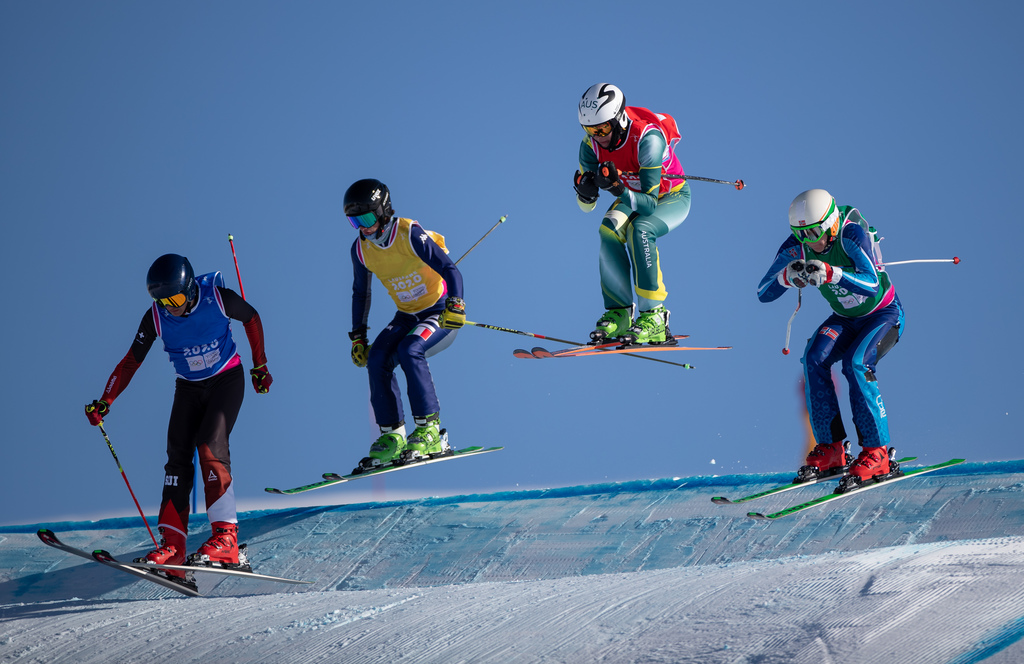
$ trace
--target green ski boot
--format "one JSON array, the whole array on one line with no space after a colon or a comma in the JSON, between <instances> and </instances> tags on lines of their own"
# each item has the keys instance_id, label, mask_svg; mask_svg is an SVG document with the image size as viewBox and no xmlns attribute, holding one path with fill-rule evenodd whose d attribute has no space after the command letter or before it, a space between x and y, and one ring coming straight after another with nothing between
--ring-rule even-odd
<instances>
[{"instance_id":1,"label":"green ski boot","mask_svg":"<svg viewBox=\"0 0 1024 664\"><path fill-rule=\"evenodd\" d=\"M368 455L361 460L359 467L363 470L370 470L397 462L406 448L406 441L403 435L405 427L399 427L398 430L393 429L386 432L382 430L382 434L371 446Z\"/></svg>"},{"instance_id":2,"label":"green ski boot","mask_svg":"<svg viewBox=\"0 0 1024 664\"><path fill-rule=\"evenodd\" d=\"M663 306L659 305L653 309L640 313L635 322L619 339L625 344L676 345L677 341L673 337L669 328L669 322L670 312Z\"/></svg>"},{"instance_id":3,"label":"green ski boot","mask_svg":"<svg viewBox=\"0 0 1024 664\"><path fill-rule=\"evenodd\" d=\"M403 459L409 461L441 455L451 450L447 444L447 434L439 428L439 414L435 413L422 417L415 417L416 428L409 437L406 443Z\"/></svg>"},{"instance_id":4,"label":"green ski boot","mask_svg":"<svg viewBox=\"0 0 1024 664\"><path fill-rule=\"evenodd\" d=\"M608 309L596 323L596 329L590 333L591 344L599 344L611 341L627 333L632 325L632 307Z\"/></svg>"}]
</instances>

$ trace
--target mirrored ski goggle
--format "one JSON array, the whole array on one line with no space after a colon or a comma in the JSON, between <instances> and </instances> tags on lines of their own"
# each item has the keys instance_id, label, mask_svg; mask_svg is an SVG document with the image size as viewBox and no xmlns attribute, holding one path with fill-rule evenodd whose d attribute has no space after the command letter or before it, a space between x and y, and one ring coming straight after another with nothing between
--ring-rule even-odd
<instances>
[{"instance_id":1,"label":"mirrored ski goggle","mask_svg":"<svg viewBox=\"0 0 1024 664\"><path fill-rule=\"evenodd\" d=\"M187 298L184 293L180 293L167 298L160 298L156 301L161 305L167 307L180 307L186 304Z\"/></svg>"},{"instance_id":2,"label":"mirrored ski goggle","mask_svg":"<svg viewBox=\"0 0 1024 664\"><path fill-rule=\"evenodd\" d=\"M613 128L610 121L591 126L583 126L583 127L587 134L597 137L604 137L610 134Z\"/></svg>"},{"instance_id":3,"label":"mirrored ski goggle","mask_svg":"<svg viewBox=\"0 0 1024 664\"><path fill-rule=\"evenodd\" d=\"M367 228L372 227L377 221L377 215L373 212L368 212L368 213L357 215L347 215L347 217L354 229Z\"/></svg>"}]
</instances>

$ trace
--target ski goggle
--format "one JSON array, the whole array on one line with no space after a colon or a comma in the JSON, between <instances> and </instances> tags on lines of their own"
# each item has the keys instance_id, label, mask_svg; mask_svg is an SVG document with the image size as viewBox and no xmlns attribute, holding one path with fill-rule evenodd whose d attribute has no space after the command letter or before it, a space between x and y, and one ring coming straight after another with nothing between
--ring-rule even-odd
<instances>
[{"instance_id":1,"label":"ski goggle","mask_svg":"<svg viewBox=\"0 0 1024 664\"><path fill-rule=\"evenodd\" d=\"M187 298L183 292L166 298L161 298L157 299L157 302L164 307L180 307L186 304Z\"/></svg>"},{"instance_id":2,"label":"ski goggle","mask_svg":"<svg viewBox=\"0 0 1024 664\"><path fill-rule=\"evenodd\" d=\"M613 129L610 121L591 126L583 126L583 127L587 134L597 137L604 137L609 135Z\"/></svg>"},{"instance_id":3,"label":"ski goggle","mask_svg":"<svg viewBox=\"0 0 1024 664\"><path fill-rule=\"evenodd\" d=\"M798 241L804 244L814 244L821 240L838 222L838 210L833 203L830 210L822 220L810 226L791 226L791 231Z\"/></svg>"},{"instance_id":4,"label":"ski goggle","mask_svg":"<svg viewBox=\"0 0 1024 664\"><path fill-rule=\"evenodd\" d=\"M377 223L378 219L375 212L370 212L358 215L346 215L354 229L366 228L370 228Z\"/></svg>"}]
</instances>

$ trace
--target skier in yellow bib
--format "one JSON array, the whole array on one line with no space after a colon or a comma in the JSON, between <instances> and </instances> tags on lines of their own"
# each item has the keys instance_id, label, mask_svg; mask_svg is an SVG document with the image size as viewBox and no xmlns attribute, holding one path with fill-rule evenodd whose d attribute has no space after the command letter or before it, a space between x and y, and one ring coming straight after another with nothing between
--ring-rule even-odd
<instances>
[{"instance_id":1,"label":"skier in yellow bib","mask_svg":"<svg viewBox=\"0 0 1024 664\"><path fill-rule=\"evenodd\" d=\"M400 460L410 460L443 454L449 450L440 428L439 406L427 358L448 347L466 321L461 272L447 255L443 235L423 229L417 221L394 216L388 188L377 179L363 179L351 185L344 195L345 215L360 234L350 249L354 271L352 310L352 359L355 365L368 369L372 408L381 435L371 446L368 456L360 461L360 466L366 470ZM389 325L369 344L367 326L371 297L371 274L377 276L399 309ZM406 376L410 406L416 427L407 439L398 382L393 370L400 365Z\"/></svg>"}]
</instances>

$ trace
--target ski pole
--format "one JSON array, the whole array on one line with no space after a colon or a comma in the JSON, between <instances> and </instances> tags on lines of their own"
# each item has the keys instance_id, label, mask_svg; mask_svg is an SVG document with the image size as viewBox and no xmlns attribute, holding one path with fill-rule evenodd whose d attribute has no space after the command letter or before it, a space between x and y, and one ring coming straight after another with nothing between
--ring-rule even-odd
<instances>
[{"instance_id":1,"label":"ski pole","mask_svg":"<svg viewBox=\"0 0 1024 664\"><path fill-rule=\"evenodd\" d=\"M455 266L456 265L473 251L490 233L507 219L507 215L502 215L499 219L497 223L486 233L464 254L455 262Z\"/></svg>"},{"instance_id":2,"label":"ski pole","mask_svg":"<svg viewBox=\"0 0 1024 664\"><path fill-rule=\"evenodd\" d=\"M228 234L229 243L231 247L231 252L233 257L236 270L236 274L239 282L240 292L241 296L245 301L244 288L242 285L238 263L233 242L233 235Z\"/></svg>"},{"instance_id":3,"label":"ski pole","mask_svg":"<svg viewBox=\"0 0 1024 664\"><path fill-rule=\"evenodd\" d=\"M960 261L959 257L954 257L951 259L918 259L898 261L883 263L879 267L917 263L952 263L956 266ZM792 322L795 316L800 309L802 296L802 287L798 291L798 302L796 307L787 324L786 337L785 345L782 351L786 356L790 353L789 345Z\"/></svg>"},{"instance_id":4,"label":"ski pole","mask_svg":"<svg viewBox=\"0 0 1024 664\"><path fill-rule=\"evenodd\" d=\"M104 429L102 421L97 425L110 451L131 495L155 546L160 547L150 528L140 505L132 489L126 474L121 465L110 440Z\"/></svg>"},{"instance_id":5,"label":"ski pole","mask_svg":"<svg viewBox=\"0 0 1024 664\"><path fill-rule=\"evenodd\" d=\"M802 288L798 288L798 300L797 305L787 323L785 344L782 351L784 355L788 355L790 351L789 347L792 323L797 313L800 309L802 300Z\"/></svg>"},{"instance_id":6,"label":"ski pole","mask_svg":"<svg viewBox=\"0 0 1024 664\"><path fill-rule=\"evenodd\" d=\"M466 320L464 324L478 327L536 338L548 340L573 346L581 346L586 345L577 342L523 331ZM676 363L671 361L637 355L624 355L626 357L663 363L690 369L694 369L693 365Z\"/></svg>"},{"instance_id":7,"label":"ski pole","mask_svg":"<svg viewBox=\"0 0 1024 664\"><path fill-rule=\"evenodd\" d=\"M689 175L662 174L663 178L679 180L680 179L732 185L738 190L742 190L745 186L744 180L728 181L722 180ZM620 175L638 176L637 172L622 171Z\"/></svg>"},{"instance_id":8,"label":"ski pole","mask_svg":"<svg viewBox=\"0 0 1024 664\"><path fill-rule=\"evenodd\" d=\"M950 259L919 259L899 261L883 263L882 266L889 267L887 266L916 263L948 263L959 264L960 260L957 256Z\"/></svg>"}]
</instances>

